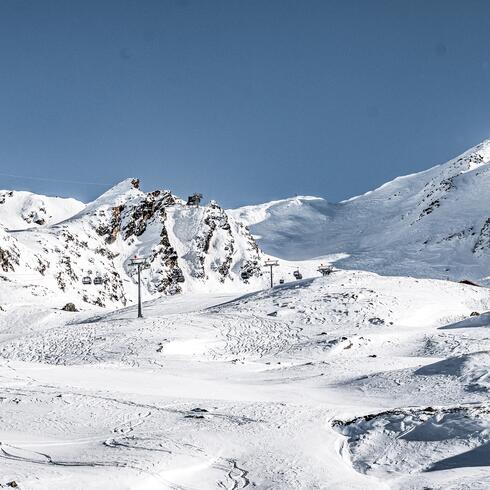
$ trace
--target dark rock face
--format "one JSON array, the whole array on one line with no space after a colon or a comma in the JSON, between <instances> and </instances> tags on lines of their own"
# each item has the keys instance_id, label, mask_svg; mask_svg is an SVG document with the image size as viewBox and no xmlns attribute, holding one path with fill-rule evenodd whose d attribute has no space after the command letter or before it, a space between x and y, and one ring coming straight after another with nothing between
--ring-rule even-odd
<instances>
[{"instance_id":1,"label":"dark rock face","mask_svg":"<svg viewBox=\"0 0 490 490\"><path fill-rule=\"evenodd\" d=\"M1 248L0 249L0 265L1 269L5 272L13 271L14 269L13 264L15 261L15 259L10 252Z\"/></svg>"},{"instance_id":2,"label":"dark rock face","mask_svg":"<svg viewBox=\"0 0 490 490\"><path fill-rule=\"evenodd\" d=\"M16 245L16 241L7 235L0 234L0 269L6 272L13 272L15 268L20 262L20 252Z\"/></svg>"},{"instance_id":3,"label":"dark rock face","mask_svg":"<svg viewBox=\"0 0 490 490\"><path fill-rule=\"evenodd\" d=\"M215 235L217 230L221 230L226 235L223 258L220 262L215 262L211 265L212 269L220 273L220 281L223 282L228 275L232 260L234 249L234 239L226 212L214 202L211 202L204 212L202 231L195 239L196 247L201 267L201 272L199 277L205 277L204 265L205 259L209 251L212 240Z\"/></svg>"},{"instance_id":4,"label":"dark rock face","mask_svg":"<svg viewBox=\"0 0 490 490\"><path fill-rule=\"evenodd\" d=\"M76 312L78 311L74 304L75 303L67 303L62 309L63 311L72 312Z\"/></svg>"},{"instance_id":5,"label":"dark rock face","mask_svg":"<svg viewBox=\"0 0 490 490\"><path fill-rule=\"evenodd\" d=\"M473 248L473 252L477 255L481 255L485 252L488 252L490 248L490 218L488 218L483 225L481 229L478 237Z\"/></svg>"}]
</instances>

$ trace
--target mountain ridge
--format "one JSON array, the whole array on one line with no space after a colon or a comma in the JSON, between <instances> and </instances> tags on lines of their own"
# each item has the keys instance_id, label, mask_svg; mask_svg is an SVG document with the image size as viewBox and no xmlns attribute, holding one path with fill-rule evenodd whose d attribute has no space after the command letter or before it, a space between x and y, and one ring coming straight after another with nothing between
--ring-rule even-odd
<instances>
[{"instance_id":1,"label":"mountain ridge","mask_svg":"<svg viewBox=\"0 0 490 490\"><path fill-rule=\"evenodd\" d=\"M129 178L112 187L90 203L12 191L3 191L5 203L0 203L0 267L4 278L49 294L61 290L63 297L99 306L124 305L135 297L135 281L128 260L136 255L149 257L150 266L143 279L145 294L150 296L194 291L251 290L267 286L267 276L263 275L261 261L266 255L281 259L282 266L277 271L282 277L298 267L309 273L315 270L319 261L334 263L340 268L362 269L382 274L488 282L486 271L490 266L490 193L490 140L486 140L453 159L422 172L396 178L371 191L336 204L313 196L301 196L228 210L211 201L204 206L191 206L168 190L141 191L139 179ZM82 278L102 277L100 288L82 286ZM1 222L8 216L10 227Z\"/></svg>"},{"instance_id":2,"label":"mountain ridge","mask_svg":"<svg viewBox=\"0 0 490 490\"><path fill-rule=\"evenodd\" d=\"M46 295L58 290L63 298L103 307L124 305L135 297L135 278L129 262L135 255L148 257L148 268L143 275L143 286L147 298L161 294L175 294L185 291L213 290L227 288L243 290L259 286L261 253L246 228L235 221L214 201L204 206L190 206L167 190L157 190L146 193L140 190L138 179L126 179L73 215L56 224L9 232L2 228L0 235L0 267L3 272L3 280L19 282L28 287L44 288ZM248 280L243 282L240 274L247 270ZM91 278L91 284L82 284L85 277ZM92 280L97 277L101 284L95 285Z\"/></svg>"},{"instance_id":3,"label":"mountain ridge","mask_svg":"<svg viewBox=\"0 0 490 490\"><path fill-rule=\"evenodd\" d=\"M451 160L421 172L400 177L362 195L334 204L320 198L306 200L295 198L230 210L232 215L243 220L266 253L290 260L304 260L342 253L347 256L337 261L339 267L359 268L385 274L396 274L426 277L461 279L467 277L485 281L482 268L490 267L490 261L485 253L489 245L490 213L487 209L490 202L490 140L486 140Z\"/></svg>"}]
</instances>

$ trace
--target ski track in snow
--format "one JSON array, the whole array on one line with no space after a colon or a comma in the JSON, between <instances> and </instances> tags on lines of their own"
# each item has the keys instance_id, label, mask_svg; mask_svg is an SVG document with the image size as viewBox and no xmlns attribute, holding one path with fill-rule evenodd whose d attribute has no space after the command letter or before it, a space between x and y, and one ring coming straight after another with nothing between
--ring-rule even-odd
<instances>
[{"instance_id":1,"label":"ski track in snow","mask_svg":"<svg viewBox=\"0 0 490 490\"><path fill-rule=\"evenodd\" d=\"M490 310L490 292L445 281L376 276L366 272L344 271L327 278L300 281L236 298L189 297L149 302L144 320L132 319L133 309L76 318L45 315L16 316L16 330L12 329L5 311L0 332L0 404L2 408L0 484L15 480L22 489L59 488L125 488L220 489L263 488L299 489L458 488L475 488L490 478L484 465L490 430L486 401L490 384L490 348L484 315L469 319L470 312ZM468 465L473 456L480 466Z\"/></svg>"}]
</instances>

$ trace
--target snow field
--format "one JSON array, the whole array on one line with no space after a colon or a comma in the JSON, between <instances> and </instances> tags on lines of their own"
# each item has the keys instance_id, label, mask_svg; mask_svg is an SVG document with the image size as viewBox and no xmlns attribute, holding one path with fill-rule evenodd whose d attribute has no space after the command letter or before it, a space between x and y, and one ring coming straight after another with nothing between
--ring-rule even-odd
<instances>
[{"instance_id":1,"label":"snow field","mask_svg":"<svg viewBox=\"0 0 490 490\"><path fill-rule=\"evenodd\" d=\"M490 310L490 293L485 289L444 281L381 276L361 271L339 271L325 278L307 279L238 297L232 294L193 294L157 299L145 304L145 319L136 319L134 306L106 313L86 312L72 314L30 303L0 312L0 367L2 423L0 434L0 484L15 480L22 489L59 488L124 488L237 489L241 488L332 489L424 488L445 480L450 485L485 481L484 459L488 437L487 394L488 356L484 349L472 349L486 339L485 315L468 318L472 312ZM468 464L467 452L478 455L479 467Z\"/></svg>"}]
</instances>

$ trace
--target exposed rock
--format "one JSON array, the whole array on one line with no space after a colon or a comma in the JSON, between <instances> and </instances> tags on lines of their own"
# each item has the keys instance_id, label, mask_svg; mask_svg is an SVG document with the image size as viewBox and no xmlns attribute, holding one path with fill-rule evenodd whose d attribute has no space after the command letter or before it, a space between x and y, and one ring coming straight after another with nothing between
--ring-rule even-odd
<instances>
[{"instance_id":1,"label":"exposed rock","mask_svg":"<svg viewBox=\"0 0 490 490\"><path fill-rule=\"evenodd\" d=\"M85 302L98 306L127 304L125 290L130 279L135 283L134 270L128 267L129 259L135 255L147 257L149 265L142 278L143 287L153 294L175 294L181 292L184 284L192 280L206 281L211 277L220 282L240 280L240 270L244 265L252 271L259 271L260 252L249 232L237 223L214 201L204 207L188 206L168 190L157 190L147 193L141 192L137 178L122 182L88 205L74 217L57 225L48 225L38 229L18 232L14 235L0 229L0 270L11 272L19 266L19 272L26 275L39 274L48 285L43 294L48 294L51 283L64 292L75 292ZM84 277L102 277L102 282L83 282ZM1 199L10 199L4 193ZM29 219L37 219L33 214Z\"/></svg>"},{"instance_id":2,"label":"exposed rock","mask_svg":"<svg viewBox=\"0 0 490 490\"><path fill-rule=\"evenodd\" d=\"M67 303L62 309L63 311L72 312L76 312L79 310L75 307L74 303Z\"/></svg>"},{"instance_id":3,"label":"exposed rock","mask_svg":"<svg viewBox=\"0 0 490 490\"><path fill-rule=\"evenodd\" d=\"M472 281L466 279L464 280L460 280L459 283L462 284L469 285L473 286L480 287L480 285Z\"/></svg>"},{"instance_id":4,"label":"exposed rock","mask_svg":"<svg viewBox=\"0 0 490 490\"><path fill-rule=\"evenodd\" d=\"M490 218L488 218L483 225L481 229L478 237L473 248L473 252L477 255L481 255L485 252L489 253L488 252L490 248Z\"/></svg>"}]
</instances>

